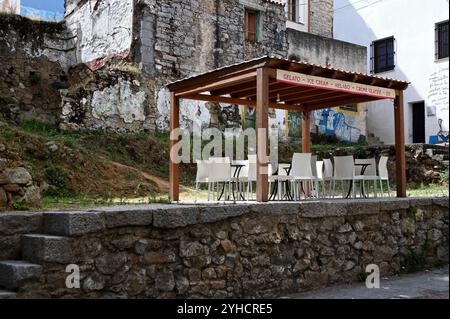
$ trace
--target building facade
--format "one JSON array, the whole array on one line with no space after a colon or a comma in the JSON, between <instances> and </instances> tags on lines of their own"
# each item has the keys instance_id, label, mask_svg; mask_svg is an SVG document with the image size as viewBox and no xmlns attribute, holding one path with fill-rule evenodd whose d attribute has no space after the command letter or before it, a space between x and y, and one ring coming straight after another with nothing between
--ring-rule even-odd
<instances>
[{"instance_id":1,"label":"building facade","mask_svg":"<svg viewBox=\"0 0 450 319\"><path fill-rule=\"evenodd\" d=\"M407 143L434 143L448 135L449 125L449 76L448 35L449 3L445 0L422 1L418 0L379 1L373 0L358 1L354 0L336 0L335 7L334 32L336 38L365 46L371 49L367 61L368 67L377 75L396 78L412 82L405 94L405 134ZM368 132L374 135L386 144L394 144L394 129L392 103L382 101L368 104Z\"/></svg>"},{"instance_id":2,"label":"building facade","mask_svg":"<svg viewBox=\"0 0 450 319\"><path fill-rule=\"evenodd\" d=\"M67 73L66 88L61 89L61 108L57 120L66 129L106 129L124 131L153 130L168 130L169 94L165 86L173 81L221 67L266 55L299 60L317 64L362 72L366 69L367 52L364 47L332 39L333 11L333 0L288 1L256 0L201 0L197 1L179 0L174 1L138 0L66 0L63 30L42 36L39 43L31 46L21 42L21 37L10 30L5 30L0 38L9 47L17 48L16 53L56 62ZM236 106L187 101L183 101L181 121L185 127L199 126L238 127L252 122L252 110ZM344 110L330 110L325 113L316 114L315 132L331 135L346 141L354 142L365 136L365 106L351 106ZM300 131L298 114L272 111L271 116L271 127L285 136L295 136ZM9 59L6 51L4 57Z\"/></svg>"}]
</instances>

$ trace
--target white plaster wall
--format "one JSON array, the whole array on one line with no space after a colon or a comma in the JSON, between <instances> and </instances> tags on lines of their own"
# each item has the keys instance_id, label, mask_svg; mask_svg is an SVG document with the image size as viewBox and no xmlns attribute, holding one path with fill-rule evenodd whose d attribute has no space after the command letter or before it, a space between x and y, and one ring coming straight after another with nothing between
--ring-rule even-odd
<instances>
[{"instance_id":1,"label":"white plaster wall","mask_svg":"<svg viewBox=\"0 0 450 319\"><path fill-rule=\"evenodd\" d=\"M436 107L436 116L426 117L426 143L431 135L436 135L438 131L438 119L442 118L444 122L444 129L449 130L448 105L448 71L449 63L448 59L435 62L435 23L449 19L449 2L445 0L431 0L427 1L419 0L335 0L335 9L334 30L335 38L369 47L372 41L390 36L394 36L396 40L396 66L395 70L378 74L377 75L407 80L412 83L409 89L405 92L405 134L407 143L412 143L412 115L410 103L421 101L425 101L425 107ZM383 101L368 104L368 132L373 133L386 143L393 144L395 139L394 131L393 107L392 102ZM368 60L368 71L370 64L370 54ZM438 90L439 97L435 96Z\"/></svg>"},{"instance_id":2,"label":"white plaster wall","mask_svg":"<svg viewBox=\"0 0 450 319\"><path fill-rule=\"evenodd\" d=\"M129 51L132 43L133 7L133 0L89 0L85 2L78 0L67 0L66 5L66 20L68 27L74 35L77 35L77 63L86 63L106 56Z\"/></svg>"},{"instance_id":3,"label":"white plaster wall","mask_svg":"<svg viewBox=\"0 0 450 319\"><path fill-rule=\"evenodd\" d=\"M138 120L142 122L146 119L144 107L147 98L145 92L138 92L134 93L132 89L132 84L128 81L120 79L116 85L108 87L101 91L94 92L91 104L93 117L100 120L106 120L111 117L118 116L127 124L131 124Z\"/></svg>"},{"instance_id":4,"label":"white plaster wall","mask_svg":"<svg viewBox=\"0 0 450 319\"><path fill-rule=\"evenodd\" d=\"M0 0L0 12L3 12L16 14L20 14L21 3L20 0Z\"/></svg>"},{"instance_id":5,"label":"white plaster wall","mask_svg":"<svg viewBox=\"0 0 450 319\"><path fill-rule=\"evenodd\" d=\"M185 100L181 100L180 109L180 126L183 128L190 128L194 125L201 127L209 125L211 118L210 113L206 106L206 103L201 101ZM156 121L157 129L163 131L169 131L169 126L170 116L169 112L170 108L170 94L169 90L165 88L162 88L157 92L156 103L159 115Z\"/></svg>"}]
</instances>

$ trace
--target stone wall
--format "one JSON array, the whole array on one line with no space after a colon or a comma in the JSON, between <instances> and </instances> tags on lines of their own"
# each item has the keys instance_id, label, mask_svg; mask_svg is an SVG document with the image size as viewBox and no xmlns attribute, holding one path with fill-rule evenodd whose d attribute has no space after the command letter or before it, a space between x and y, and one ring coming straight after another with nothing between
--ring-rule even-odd
<instances>
[{"instance_id":1,"label":"stone wall","mask_svg":"<svg viewBox=\"0 0 450 319\"><path fill-rule=\"evenodd\" d=\"M407 182L411 187L415 186L428 185L432 184L439 185L446 182L442 180L445 173L448 175L449 165L449 148L444 146L420 144L414 144L410 145L406 145L405 150L407 166ZM359 148L349 147L350 148L342 147L331 152L327 151L317 152L319 159L326 158L331 158L334 156L343 156L352 155L356 158L376 158L377 162L381 156L386 156L389 158L388 163L388 169L391 182L395 184L396 172L396 166L395 162L396 158L395 150L395 146L382 146L357 147ZM285 161L291 160L289 159L282 159Z\"/></svg>"},{"instance_id":2,"label":"stone wall","mask_svg":"<svg viewBox=\"0 0 450 319\"><path fill-rule=\"evenodd\" d=\"M5 61L4 68L7 72L0 93L8 97L14 97L22 108L13 107L14 113L53 122L60 122L63 128L74 129L104 129L116 131L168 130L169 93L165 86L173 81L224 66L266 55L281 57L298 56L307 61L320 64L345 64L348 69L359 70L362 54L360 47L315 37L291 29L287 34L285 9L282 4L267 0L211 0L189 1L185 0L167 1L145 0L66 0L65 22L58 24L46 24L24 19L16 26L8 24L9 20L21 18L2 18L1 29ZM211 126L223 128L240 126L242 110L237 106L193 101L182 101L181 112L181 125L190 129L194 124L205 127ZM330 37L332 16L329 16L329 1L312 1L311 5L313 33ZM244 40L245 8L258 12L259 40L254 43ZM281 131L286 120L285 112L271 112L271 125ZM41 85L27 86L26 77L37 72L43 79ZM349 123L365 123L364 110L361 119ZM16 67L20 76L7 74ZM365 128L358 127L356 131L365 136ZM58 26L56 32L50 32L48 26Z\"/></svg>"},{"instance_id":3,"label":"stone wall","mask_svg":"<svg viewBox=\"0 0 450 319\"><path fill-rule=\"evenodd\" d=\"M396 199L388 200L338 201L198 207L166 205L138 206L98 209L87 212L60 212L20 214L16 216L12 213L0 214L0 242L3 246L3 258L16 258L21 250L22 259L35 264L28 267L40 268L33 280L22 281L17 288L19 298L43 297L48 298L74 297L91 298L218 298L271 297L335 284L355 282L364 275L365 267L369 264L379 265L382 276L448 263L448 198L437 199ZM68 275L65 271L68 263L80 266L81 289L66 289L65 282ZM19 248L16 238L25 233ZM48 235L25 235L31 233Z\"/></svg>"},{"instance_id":4,"label":"stone wall","mask_svg":"<svg viewBox=\"0 0 450 319\"><path fill-rule=\"evenodd\" d=\"M320 35L326 37L333 38L333 29L334 7L334 0L310 0L310 32L314 34Z\"/></svg>"},{"instance_id":5,"label":"stone wall","mask_svg":"<svg viewBox=\"0 0 450 319\"><path fill-rule=\"evenodd\" d=\"M165 131L168 127L169 103L169 93L165 86L170 82L221 67L269 54L281 57L287 57L287 42L285 32L286 19L283 6L263 0L248 1L230 0L220 1L204 0L195 2L183 0L169 1L140 0L137 5L135 12L134 60L143 68L144 74L154 80L155 97L151 103L155 103L158 111L157 128ZM219 106L203 102L182 101L181 112L181 124L189 128L195 123L201 126L228 125L218 120L222 117L216 113L226 112L235 116L227 119L231 122L240 123L239 111L233 111L238 107L226 105ZM255 43L245 42L244 37L244 8L250 8L260 12L261 40Z\"/></svg>"},{"instance_id":6,"label":"stone wall","mask_svg":"<svg viewBox=\"0 0 450 319\"><path fill-rule=\"evenodd\" d=\"M57 123L61 111L61 99L59 90L68 86L66 75L65 71L72 62L70 54L71 41L63 24L33 21L13 15L0 15L0 58L2 62L0 66L0 97L4 98L3 103L0 102L0 113L11 119L36 118L43 121Z\"/></svg>"},{"instance_id":7,"label":"stone wall","mask_svg":"<svg viewBox=\"0 0 450 319\"><path fill-rule=\"evenodd\" d=\"M10 207L15 202L22 202L28 205L38 205L41 200L41 189L34 185L32 178L28 170L22 167L13 167L15 168L8 167L8 160L0 157L0 210ZM1 155L4 145L0 143L0 155Z\"/></svg>"},{"instance_id":8,"label":"stone wall","mask_svg":"<svg viewBox=\"0 0 450 319\"><path fill-rule=\"evenodd\" d=\"M99 1L87 0L65 0L65 24L73 36L76 42L76 64L91 62L115 54L122 54L130 51L132 39L133 13L134 0L103 0Z\"/></svg>"}]
</instances>

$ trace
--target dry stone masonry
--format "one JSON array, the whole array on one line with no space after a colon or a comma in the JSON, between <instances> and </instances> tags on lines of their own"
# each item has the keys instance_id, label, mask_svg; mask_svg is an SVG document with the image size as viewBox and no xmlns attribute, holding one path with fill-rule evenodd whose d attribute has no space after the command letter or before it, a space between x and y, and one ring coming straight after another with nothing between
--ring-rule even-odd
<instances>
[{"instance_id":1,"label":"dry stone masonry","mask_svg":"<svg viewBox=\"0 0 450 319\"><path fill-rule=\"evenodd\" d=\"M176 298L217 298L272 297L334 284L355 282L364 278L365 267L369 264L376 264L380 267L382 276L411 271L448 262L448 198L424 199L392 199L353 201L337 201L193 207L189 206L163 205L116 207L81 212L7 213L0 214L0 259L9 260L0 262L0 286L21 298ZM67 264L78 264L81 273L80 289L68 289L65 284Z\"/></svg>"},{"instance_id":2,"label":"dry stone masonry","mask_svg":"<svg viewBox=\"0 0 450 319\"><path fill-rule=\"evenodd\" d=\"M0 210L11 206L15 201L22 202L31 206L35 206L39 204L41 200L41 189L33 184L32 178L29 172L23 167L9 168L1 168L7 166L7 160L0 158Z\"/></svg>"}]
</instances>

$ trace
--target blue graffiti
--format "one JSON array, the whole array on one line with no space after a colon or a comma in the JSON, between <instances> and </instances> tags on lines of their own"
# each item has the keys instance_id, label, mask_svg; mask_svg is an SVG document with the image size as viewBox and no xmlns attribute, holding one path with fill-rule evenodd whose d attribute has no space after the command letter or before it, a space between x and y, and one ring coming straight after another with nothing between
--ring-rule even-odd
<instances>
[{"instance_id":1,"label":"blue graffiti","mask_svg":"<svg viewBox=\"0 0 450 319\"><path fill-rule=\"evenodd\" d=\"M323 109L315 112L316 124L318 127L320 135L321 134L338 138L340 140L348 142L355 143L359 141L361 134L361 130L347 123L346 116L342 113L337 112L331 109Z\"/></svg>"}]
</instances>

